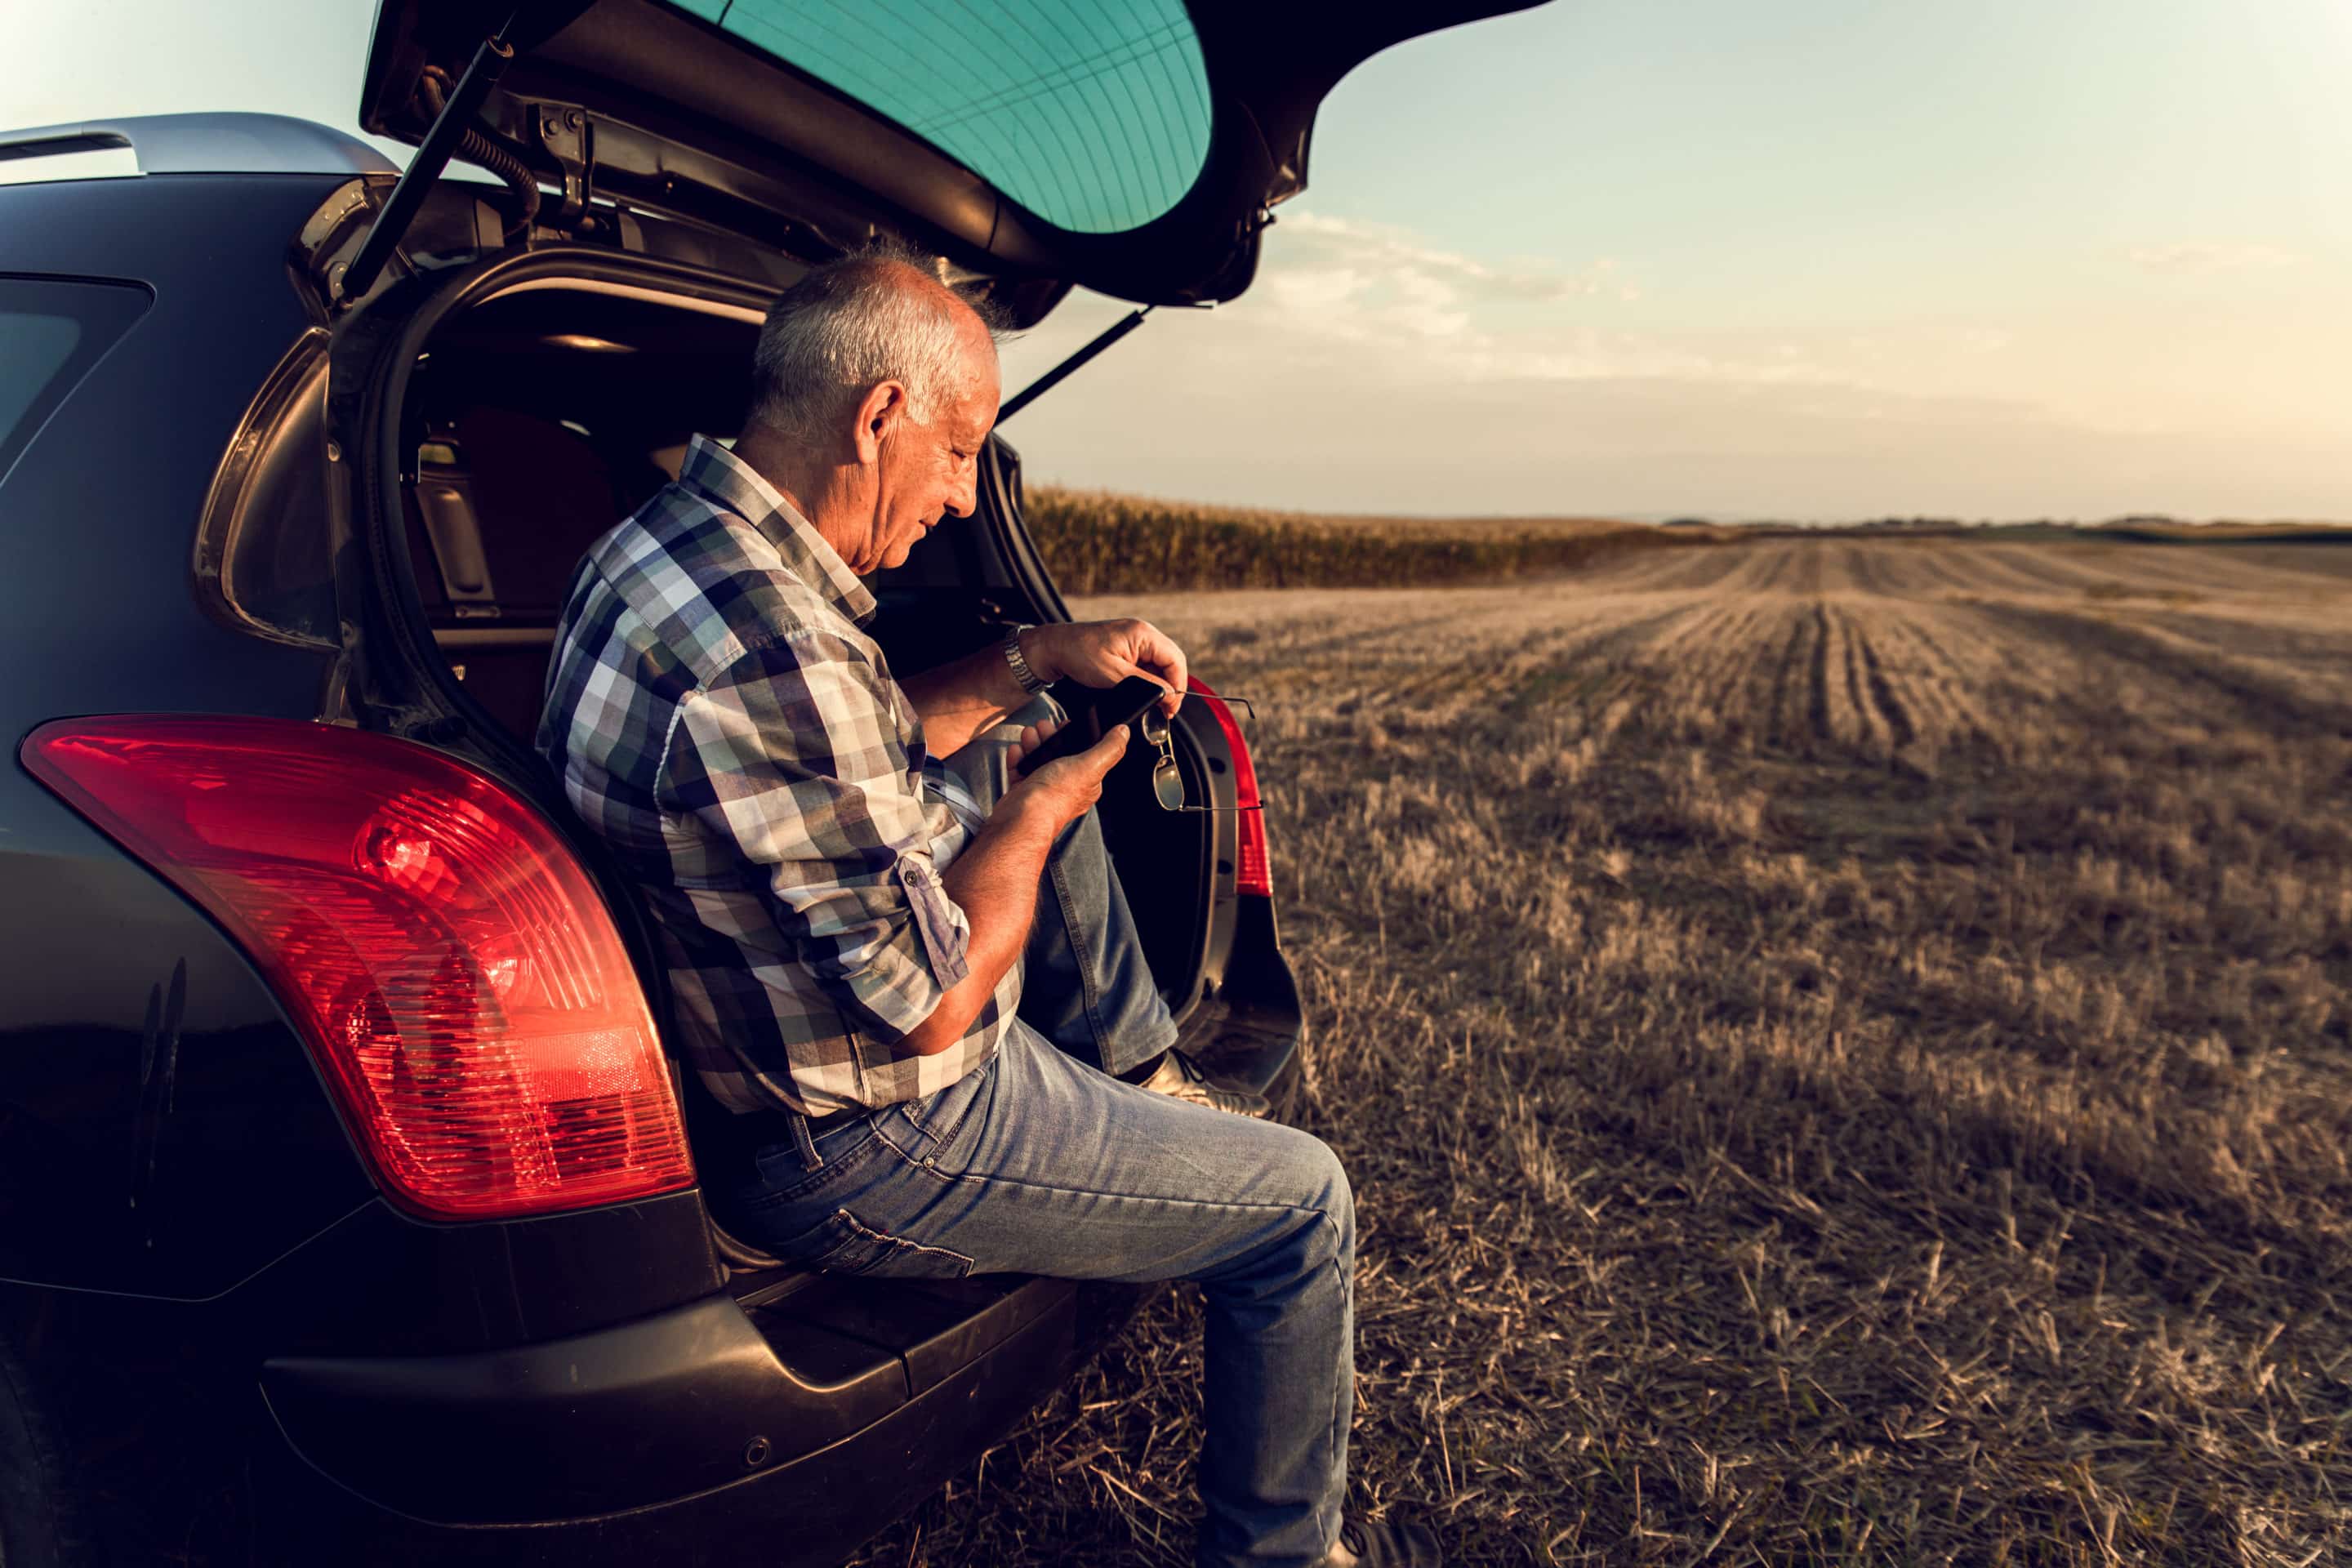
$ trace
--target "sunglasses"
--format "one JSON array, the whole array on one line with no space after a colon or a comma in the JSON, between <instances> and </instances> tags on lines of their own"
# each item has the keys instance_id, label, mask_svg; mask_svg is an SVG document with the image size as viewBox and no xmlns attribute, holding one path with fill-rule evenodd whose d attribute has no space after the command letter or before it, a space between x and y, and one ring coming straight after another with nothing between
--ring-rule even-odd
<instances>
[{"instance_id":1,"label":"sunglasses","mask_svg":"<svg viewBox=\"0 0 2352 1568\"><path fill-rule=\"evenodd\" d=\"M1263 804L1236 806L1193 805L1186 804L1182 779L1174 757L1170 718L1155 705L1135 721L1140 738L1160 752L1152 775L1155 797L1163 811L1187 813L1263 811ZM1247 699L1236 696L1208 697L1200 693L1186 693L1186 699L1240 704L1255 720L1255 710Z\"/></svg>"}]
</instances>

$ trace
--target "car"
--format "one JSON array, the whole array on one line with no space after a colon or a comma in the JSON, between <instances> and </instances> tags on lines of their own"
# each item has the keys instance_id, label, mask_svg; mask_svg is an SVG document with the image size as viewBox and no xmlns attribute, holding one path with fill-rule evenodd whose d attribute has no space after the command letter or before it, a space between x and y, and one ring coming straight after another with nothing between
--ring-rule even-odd
<instances>
[{"instance_id":1,"label":"car","mask_svg":"<svg viewBox=\"0 0 2352 1568\"><path fill-rule=\"evenodd\" d=\"M793 1272L715 1227L694 1182L695 1104L664 1051L665 986L644 917L530 750L557 610L583 548L671 476L689 433L736 429L764 306L811 261L891 235L942 256L948 277L1027 327L1080 284L1151 307L1229 300L1248 287L1272 205L1302 187L1315 107L1347 68L1395 40L1514 5L1475 0L1358 5L1025 2L983 12L915 6L916 26L847 5L559 0L485 15L459 0L384 0L367 63L359 123L418 147L404 174L367 142L306 121L238 113L137 118L0 134L0 520L8 550L0 717L16 760L0 785L0 1561L806 1564L837 1560L969 1464L1128 1320L1136 1292L1031 1278L896 1283ZM1099 808L1158 978L1195 1055L1286 1101L1303 1025L1276 920L1263 813L1163 814L1140 753L1110 775ZM920 669L1067 612L1023 524L1019 457L992 438L972 516L877 579L877 637L898 670ZM1176 725L1176 757L1194 800L1258 805L1248 742L1222 703L1196 701ZM457 157L501 183L446 177Z\"/></svg>"}]
</instances>

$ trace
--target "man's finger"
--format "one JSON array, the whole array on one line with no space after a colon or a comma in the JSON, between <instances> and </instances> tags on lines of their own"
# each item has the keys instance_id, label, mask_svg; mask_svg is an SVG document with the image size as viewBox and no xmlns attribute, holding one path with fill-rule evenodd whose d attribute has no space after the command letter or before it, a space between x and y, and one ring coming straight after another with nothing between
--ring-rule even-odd
<instances>
[{"instance_id":1,"label":"man's finger","mask_svg":"<svg viewBox=\"0 0 2352 1568\"><path fill-rule=\"evenodd\" d=\"M1162 710L1172 718L1181 707L1182 694L1188 689L1188 661L1180 646L1150 622L1136 622L1135 659L1139 666L1170 689L1170 694L1161 703Z\"/></svg>"},{"instance_id":2,"label":"man's finger","mask_svg":"<svg viewBox=\"0 0 2352 1568\"><path fill-rule=\"evenodd\" d=\"M1163 667L1150 663L1130 662L1127 663L1121 679L1138 677L1148 679L1167 689L1158 705L1163 712L1172 718L1181 704L1183 688L1172 685Z\"/></svg>"},{"instance_id":3,"label":"man's finger","mask_svg":"<svg viewBox=\"0 0 2352 1568\"><path fill-rule=\"evenodd\" d=\"M1129 734L1129 726L1123 723L1113 727L1093 746L1075 759L1081 763L1093 779L1099 781L1122 757L1127 748Z\"/></svg>"},{"instance_id":4,"label":"man's finger","mask_svg":"<svg viewBox=\"0 0 2352 1568\"><path fill-rule=\"evenodd\" d=\"M1023 728L1013 743L1012 760L1016 766L1034 751L1060 727L1059 721L1047 719Z\"/></svg>"}]
</instances>

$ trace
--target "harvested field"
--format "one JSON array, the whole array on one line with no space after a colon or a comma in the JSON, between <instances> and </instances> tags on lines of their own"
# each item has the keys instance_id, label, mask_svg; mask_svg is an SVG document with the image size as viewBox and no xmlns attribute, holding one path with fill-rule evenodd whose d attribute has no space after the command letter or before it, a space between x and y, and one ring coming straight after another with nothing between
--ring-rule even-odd
<instances>
[{"instance_id":1,"label":"harvested field","mask_svg":"<svg viewBox=\"0 0 2352 1568\"><path fill-rule=\"evenodd\" d=\"M1432 1499L1471 1563L2321 1564L2352 1560L2352 548L1801 539L1620 557L1585 578L1423 591L1255 592L1087 600L1077 614L1143 613L1180 637L1210 679L1261 703L1255 733L1288 946L1313 1014L1309 1120L1354 1173L1361 1218L1356 1506ZM1197 1309L1175 1291L1082 1381L861 1560L878 1564L1188 1563L1199 1372Z\"/></svg>"}]
</instances>

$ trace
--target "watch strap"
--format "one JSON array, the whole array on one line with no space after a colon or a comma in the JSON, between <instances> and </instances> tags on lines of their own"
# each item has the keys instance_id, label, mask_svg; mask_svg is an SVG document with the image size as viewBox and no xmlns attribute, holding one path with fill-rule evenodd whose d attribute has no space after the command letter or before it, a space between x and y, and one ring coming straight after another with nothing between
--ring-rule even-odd
<instances>
[{"instance_id":1,"label":"watch strap","mask_svg":"<svg viewBox=\"0 0 2352 1568\"><path fill-rule=\"evenodd\" d=\"M1023 632L1034 627L1027 624L1013 626L1009 632L1003 646L1004 656L1012 673L1024 693L1034 696L1046 690L1049 683L1037 676L1026 659L1021 647L1020 638Z\"/></svg>"}]
</instances>

